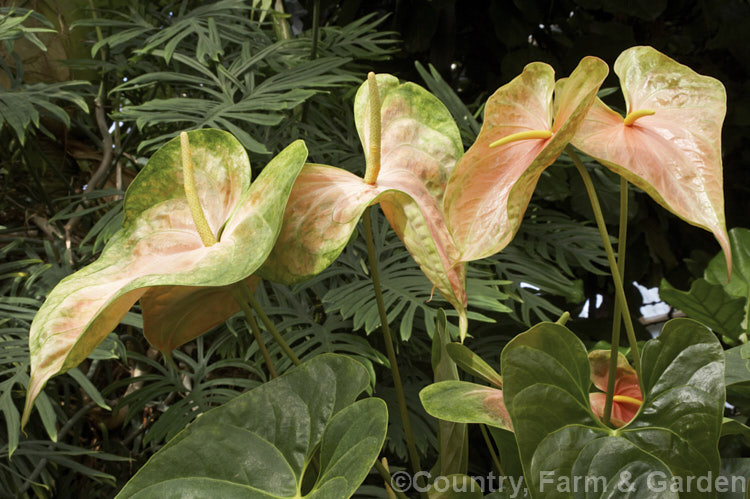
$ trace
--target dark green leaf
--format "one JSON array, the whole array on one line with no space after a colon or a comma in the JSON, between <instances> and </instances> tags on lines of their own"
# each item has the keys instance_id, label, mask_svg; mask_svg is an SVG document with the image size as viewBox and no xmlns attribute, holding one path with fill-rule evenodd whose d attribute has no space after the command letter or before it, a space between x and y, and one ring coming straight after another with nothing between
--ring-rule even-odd
<instances>
[{"instance_id":1,"label":"dark green leaf","mask_svg":"<svg viewBox=\"0 0 750 499\"><path fill-rule=\"evenodd\" d=\"M591 410L588 396L590 375L586 349L582 342L565 327L552 323L542 323L513 339L503 351L502 359L505 400L512 419L528 485L533 497L573 497L572 488L560 491L556 488L564 477L572 485L575 476L605 477L607 497L626 497L618 494L620 481L627 480L639 497L678 497L668 492L656 492L645 486L650 472L661 471L668 478L719 474L719 457L717 447L724 404L724 356L721 346L713 334L700 324L688 319L675 319L666 324L659 338L647 342L642 353L644 403L634 420L616 431L601 424ZM554 473L553 482L545 482L544 478L543 473ZM694 491L679 497L707 497Z\"/></svg>"},{"instance_id":2,"label":"dark green leaf","mask_svg":"<svg viewBox=\"0 0 750 499\"><path fill-rule=\"evenodd\" d=\"M702 323L714 331L737 341L743 331L741 324L745 315L745 299L729 295L720 284L712 284L704 279L698 279L693 282L689 291L685 292L675 288L663 278L659 290L659 297L672 306L682 311L689 317Z\"/></svg>"},{"instance_id":3,"label":"dark green leaf","mask_svg":"<svg viewBox=\"0 0 750 499\"><path fill-rule=\"evenodd\" d=\"M301 497L302 477L312 462L316 448L320 448L320 470L313 488L304 496L329 499L350 497L364 479L377 456L385 438L388 413L383 402L372 398L353 402L368 384L368 374L361 364L344 356L327 354L318 356L281 376L205 414L163 447L128 483L117 497L173 497L198 496L255 498L284 497Z\"/></svg>"}]
</instances>

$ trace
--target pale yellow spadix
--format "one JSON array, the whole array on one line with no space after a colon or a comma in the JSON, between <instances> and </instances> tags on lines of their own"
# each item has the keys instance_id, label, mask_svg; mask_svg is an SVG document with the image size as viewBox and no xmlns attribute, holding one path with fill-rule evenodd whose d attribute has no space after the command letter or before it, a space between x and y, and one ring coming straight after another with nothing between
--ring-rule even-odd
<instances>
[{"instance_id":1,"label":"pale yellow spadix","mask_svg":"<svg viewBox=\"0 0 750 499\"><path fill-rule=\"evenodd\" d=\"M531 131L520 132L509 135L494 142L489 145L490 148L498 147L510 143L522 140L537 139L549 139L553 134L553 132L549 130L529 130Z\"/></svg>"},{"instance_id":2,"label":"pale yellow spadix","mask_svg":"<svg viewBox=\"0 0 750 499\"><path fill-rule=\"evenodd\" d=\"M641 110L634 111L628 114L624 119L624 124L627 126L631 126L640 118L644 116L650 116L655 114L655 111L650 109L639 109Z\"/></svg>"}]
</instances>

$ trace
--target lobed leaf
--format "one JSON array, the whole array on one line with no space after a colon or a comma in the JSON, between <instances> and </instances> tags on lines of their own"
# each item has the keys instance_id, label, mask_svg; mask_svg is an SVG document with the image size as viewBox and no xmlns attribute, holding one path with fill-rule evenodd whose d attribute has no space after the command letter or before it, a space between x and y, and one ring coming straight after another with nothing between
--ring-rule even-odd
<instances>
[{"instance_id":1,"label":"lobed leaf","mask_svg":"<svg viewBox=\"0 0 750 499\"><path fill-rule=\"evenodd\" d=\"M642 353L644 403L634 420L616 431L601 424L592 413L588 400L589 368L585 347L574 333L555 323L542 323L516 337L503 349L502 360L505 399L513 424L531 497L575 497L571 490L550 490L551 486L543 481L543 473L554 473L556 480L563 476L572 482L575 476L606 477L597 493L618 498L618 487L625 479L637 497L677 497L652 490L646 483L650 473L660 470L667 481L674 477L684 480L689 476L717 475L720 471L718 445L724 405L724 356L721 346L713 334L700 324L688 319L676 319L667 323L658 339L647 342ZM694 490L678 496L684 498L710 497Z\"/></svg>"},{"instance_id":2,"label":"lobed leaf","mask_svg":"<svg viewBox=\"0 0 750 499\"><path fill-rule=\"evenodd\" d=\"M369 377L365 368L356 361L341 355L323 354L203 415L174 438L150 459L126 485L116 497L180 497L187 495L255 498L308 497L333 499L350 497L367 475L384 442L387 424L387 409L380 399L355 400L369 385ZM317 449L320 449L319 472L310 492L302 495L303 475L309 471Z\"/></svg>"},{"instance_id":3,"label":"lobed leaf","mask_svg":"<svg viewBox=\"0 0 750 499\"><path fill-rule=\"evenodd\" d=\"M704 279L697 279L691 285L690 290L686 292L674 288L666 279L662 279L659 289L659 297L670 305L682 311L689 317L702 323L716 332L737 341L743 332L742 323L745 313L746 299L733 296L726 292L721 284L713 284ZM721 261L724 266L726 262L722 257Z\"/></svg>"}]
</instances>

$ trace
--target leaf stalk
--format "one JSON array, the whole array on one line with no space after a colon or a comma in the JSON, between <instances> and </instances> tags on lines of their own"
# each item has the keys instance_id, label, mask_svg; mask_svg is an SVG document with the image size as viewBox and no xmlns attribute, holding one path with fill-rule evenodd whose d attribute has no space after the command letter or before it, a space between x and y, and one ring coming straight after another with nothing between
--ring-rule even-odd
<instances>
[{"instance_id":1,"label":"leaf stalk","mask_svg":"<svg viewBox=\"0 0 750 499\"><path fill-rule=\"evenodd\" d=\"M623 281L621 277L616 259L607 231L603 215L593 183L589 174L579 157L570 146L566 146L565 150L573 162L582 178L584 183L607 256L615 287L616 299L619 303L622 311L621 315L625 323L626 331L632 352L634 364L639 380L642 379L640 356L624 290Z\"/></svg>"},{"instance_id":2,"label":"leaf stalk","mask_svg":"<svg viewBox=\"0 0 750 499\"><path fill-rule=\"evenodd\" d=\"M611 415L615 386L621 327L623 310L619 301L616 300L614 307L608 380L603 418L604 423L609 425L611 421ZM621 176L620 181L620 208L617 259L618 272L622 280L624 280L624 275L627 229L628 197L628 188L629 184L625 178Z\"/></svg>"},{"instance_id":3,"label":"leaf stalk","mask_svg":"<svg viewBox=\"0 0 750 499\"><path fill-rule=\"evenodd\" d=\"M363 216L364 234L368 251L369 266L381 323L381 328L393 378L399 406L401 420L406 439L408 452L412 470L415 475L421 470L420 460L416 447L401 378L389 325L381 287L371 223L371 207L367 207Z\"/></svg>"}]
</instances>

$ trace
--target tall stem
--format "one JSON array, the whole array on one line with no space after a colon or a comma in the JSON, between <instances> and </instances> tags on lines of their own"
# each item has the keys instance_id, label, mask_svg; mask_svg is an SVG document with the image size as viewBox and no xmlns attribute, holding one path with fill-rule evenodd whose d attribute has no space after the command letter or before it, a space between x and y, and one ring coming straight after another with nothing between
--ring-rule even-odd
<instances>
[{"instance_id":1,"label":"tall stem","mask_svg":"<svg viewBox=\"0 0 750 499\"><path fill-rule=\"evenodd\" d=\"M313 60L317 58L317 50L319 34L320 12L320 0L314 0L313 7L313 16L312 37L311 54L310 58Z\"/></svg>"},{"instance_id":2,"label":"tall stem","mask_svg":"<svg viewBox=\"0 0 750 499\"><path fill-rule=\"evenodd\" d=\"M232 292L234 298L241 308L249 325L256 342L263 357L268 370L271 377L274 378L278 377L270 355L262 338L262 334L250 308L244 298L241 286L237 285L233 287Z\"/></svg>"},{"instance_id":3,"label":"tall stem","mask_svg":"<svg viewBox=\"0 0 750 499\"><path fill-rule=\"evenodd\" d=\"M565 150L572 160L583 180L587 192L606 253L615 287L616 299L620 305L625 326L633 357L635 368L640 380L642 379L641 374L640 355L638 351L637 343L631 317L630 316L622 280L612 246L610 242L600 205L591 178L581 160L571 147L567 146Z\"/></svg>"},{"instance_id":4,"label":"tall stem","mask_svg":"<svg viewBox=\"0 0 750 499\"><path fill-rule=\"evenodd\" d=\"M266 315L261 306L247 286L244 282L240 282L240 289L244 297L261 320L266 328L271 334L290 360L296 365L300 365L301 362L294 352L275 327L270 318Z\"/></svg>"},{"instance_id":5,"label":"tall stem","mask_svg":"<svg viewBox=\"0 0 750 499\"><path fill-rule=\"evenodd\" d=\"M487 429L485 424L480 423L479 426L484 440L487 447L489 451L493 462L500 477L504 475L504 473L501 464L488 433Z\"/></svg>"},{"instance_id":6,"label":"tall stem","mask_svg":"<svg viewBox=\"0 0 750 499\"><path fill-rule=\"evenodd\" d=\"M367 245L369 266L381 322L381 328L397 395L402 425L406 438L409 457L414 475L421 470L421 466L415 443L398 365L389 326L381 288L371 224L371 206L365 210L363 221L364 225L364 234Z\"/></svg>"},{"instance_id":7,"label":"tall stem","mask_svg":"<svg viewBox=\"0 0 750 499\"><path fill-rule=\"evenodd\" d=\"M615 301L613 320L609 369L607 390L606 395L603 422L608 425L611 420L611 413L613 402L616 375L619 343L623 311L619 301ZM624 177L620 177L620 211L618 241L618 251L617 258L618 270L621 280L624 280L624 275L627 229L628 213L628 182Z\"/></svg>"}]
</instances>

